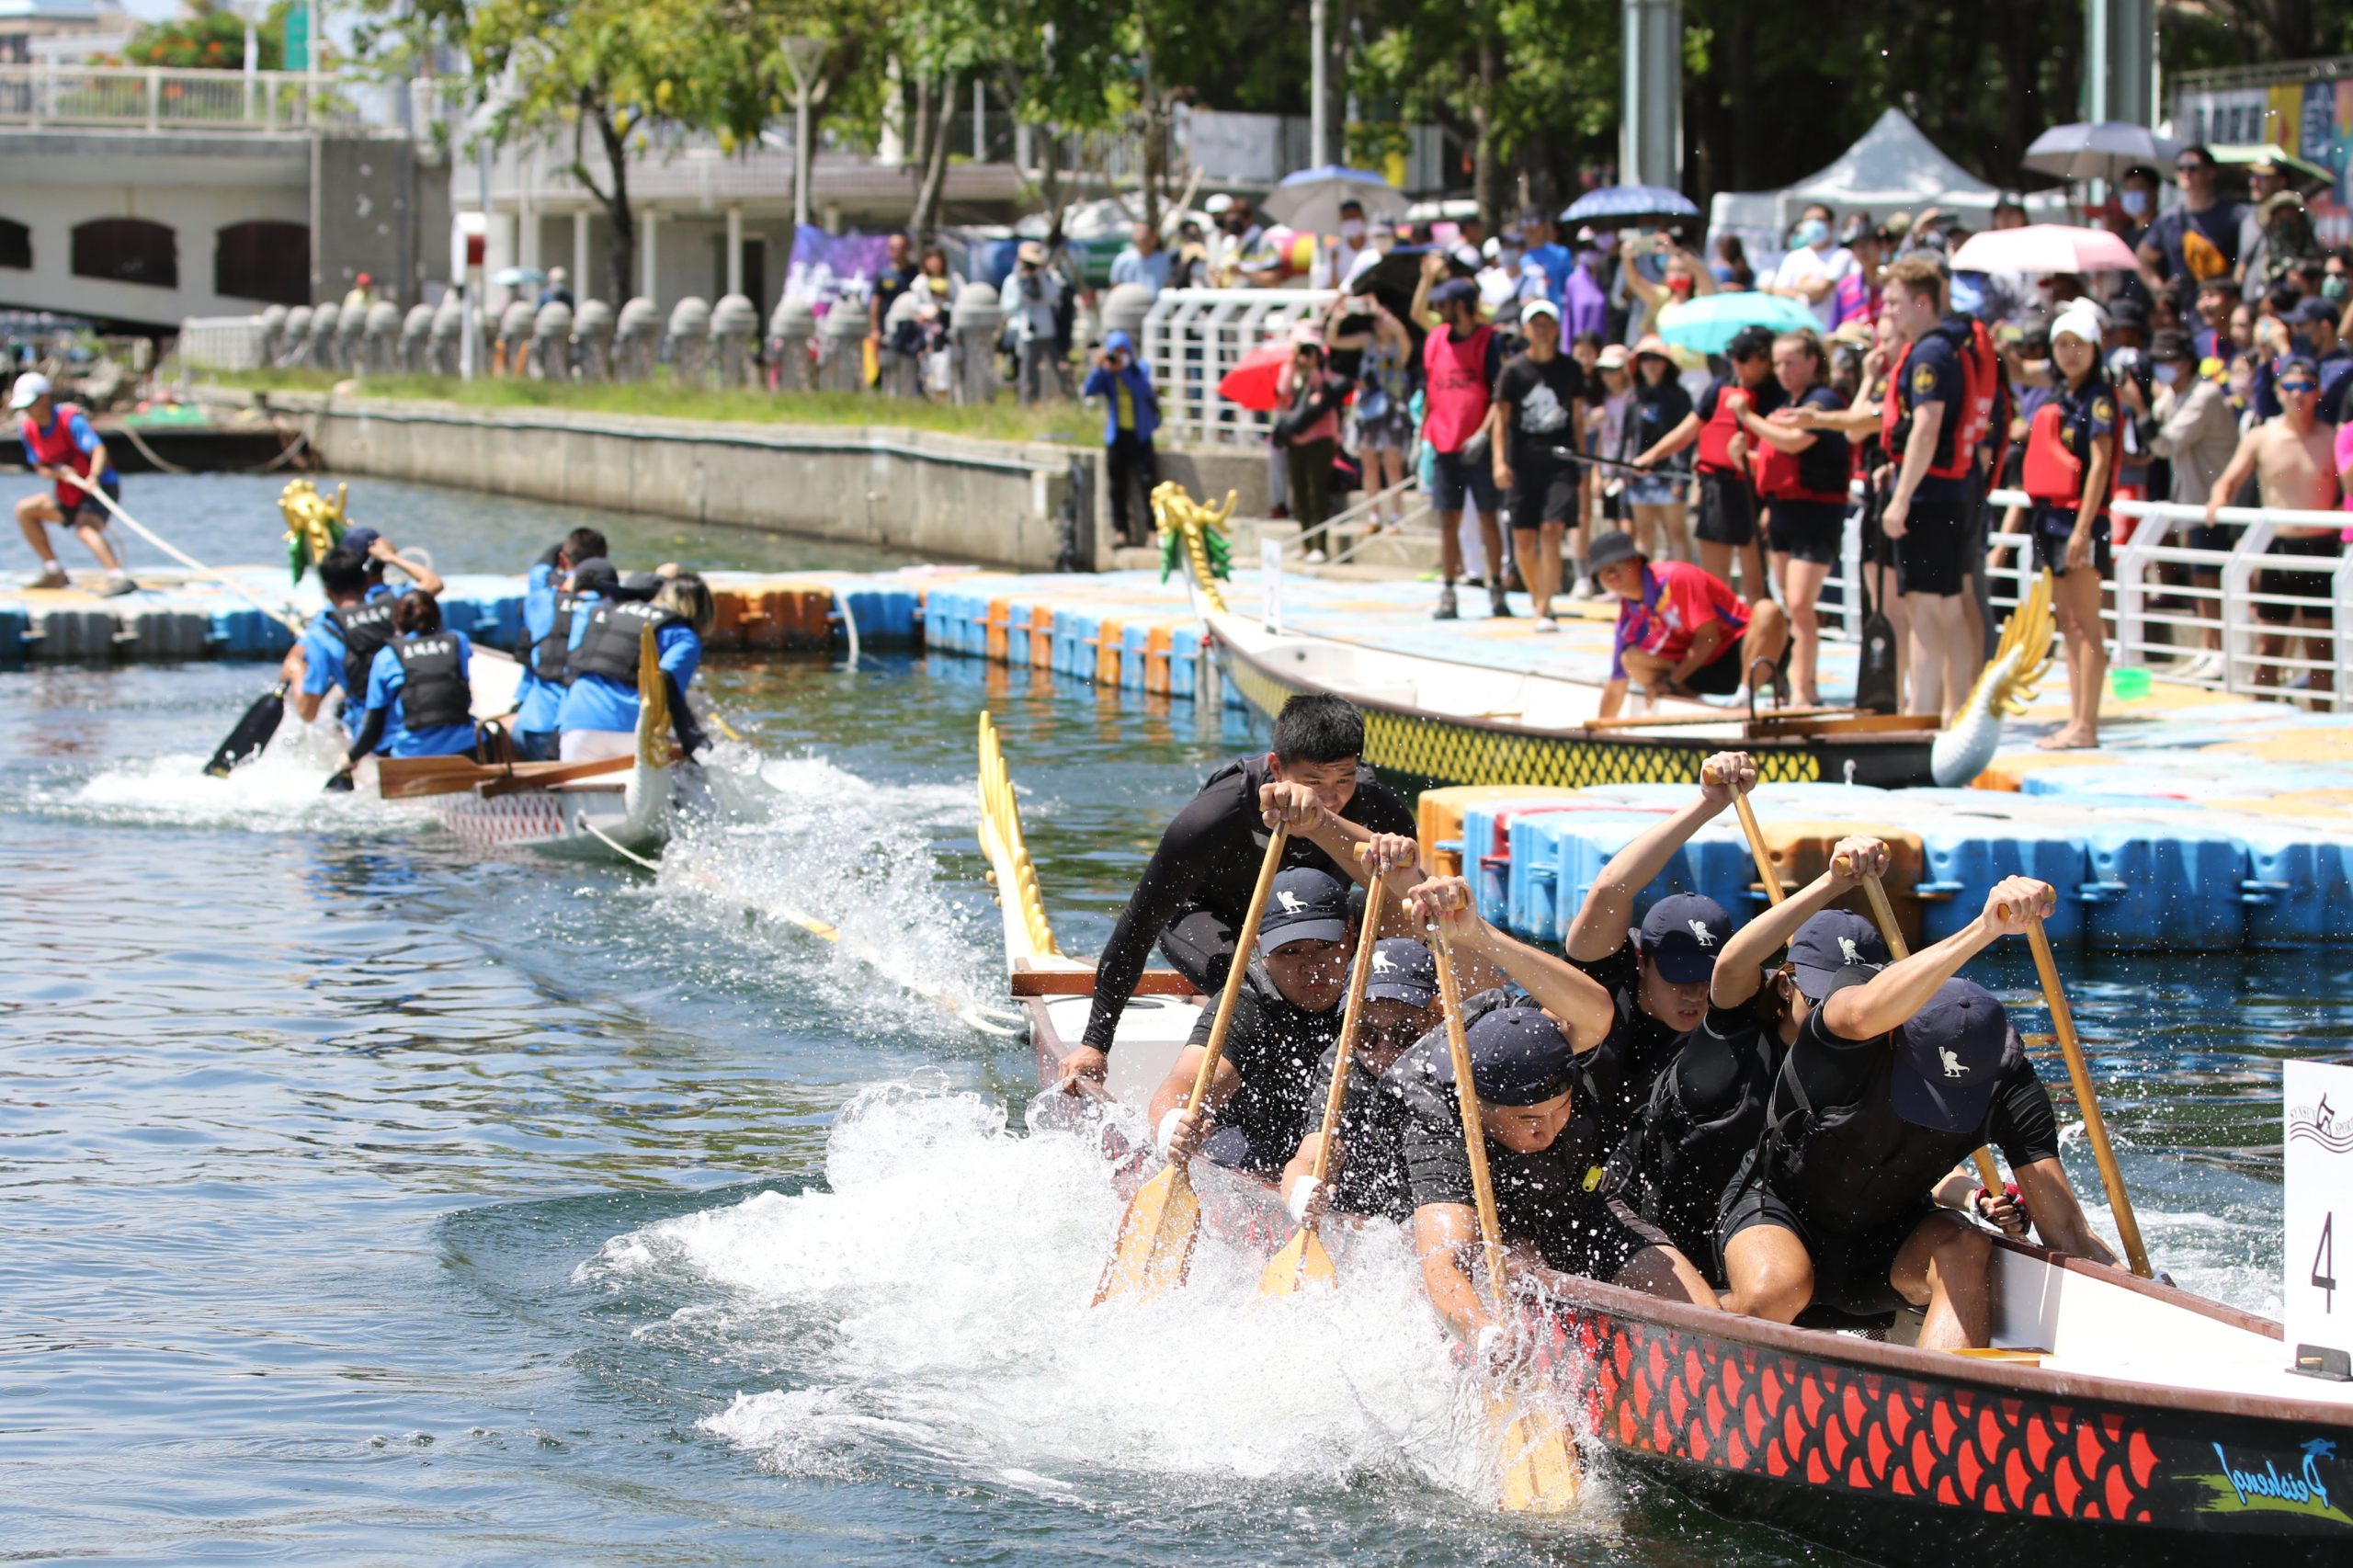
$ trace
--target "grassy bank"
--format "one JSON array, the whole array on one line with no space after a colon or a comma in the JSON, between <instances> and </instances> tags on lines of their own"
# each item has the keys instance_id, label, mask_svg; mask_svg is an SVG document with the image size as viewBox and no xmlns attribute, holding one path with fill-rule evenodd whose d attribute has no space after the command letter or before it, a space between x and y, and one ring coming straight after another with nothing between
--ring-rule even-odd
<instances>
[{"instance_id":1,"label":"grassy bank","mask_svg":"<svg viewBox=\"0 0 2353 1568\"><path fill-rule=\"evenodd\" d=\"M573 384L506 378L466 381L454 378L400 376L368 378L362 390L369 397L436 400L472 408L568 410L600 414L782 425L858 426L888 425L982 438L1058 441L1092 445L1099 437L1100 413L1069 403L1022 409L1008 395L988 405L958 405L942 401L888 398L845 392L764 392L680 388L668 382L666 369L651 382ZM295 369L215 374L211 379L221 385L261 392L286 391L321 393L359 386L353 378L330 371Z\"/></svg>"}]
</instances>

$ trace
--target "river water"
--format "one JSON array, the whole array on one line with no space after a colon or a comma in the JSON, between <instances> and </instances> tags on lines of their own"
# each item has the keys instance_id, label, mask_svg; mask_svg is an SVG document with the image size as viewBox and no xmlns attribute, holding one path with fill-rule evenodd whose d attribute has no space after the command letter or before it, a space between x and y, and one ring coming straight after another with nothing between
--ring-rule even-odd
<instances>
[{"instance_id":1,"label":"river water","mask_svg":"<svg viewBox=\"0 0 2353 1568\"><path fill-rule=\"evenodd\" d=\"M318 770L267 763L221 782L196 774L267 672L236 665L0 673L0 858L11 936L0 959L0 1556L11 1561L668 1563L798 1562L1799 1563L1820 1554L1600 1472L1582 1517L1537 1531L1492 1514L1447 1357L1400 1244L1376 1237L1355 1248L1338 1297L1267 1308L1251 1301L1256 1262L1205 1243L1188 1290L1142 1308L1086 1309L1118 1209L1075 1141L1027 1131L1028 1048L961 1023L945 1000L993 1004L1002 960L972 821L975 714L998 715L1063 945L1094 951L1161 824L1216 760L1265 743L1242 718L947 656L749 662L714 657L710 690L751 742L724 761L745 816L674 844L659 873L470 858L402 807L317 794ZM2259 1311L2278 1304L2279 1060L2346 1051L2353 965L2334 954L2065 961L2153 1249L2183 1284ZM453 570L515 570L585 514L366 482L354 510ZM145 480L130 497L142 518L212 561L272 559L274 483ZM874 553L662 522L606 519L625 570L667 556L702 566L899 565ZM2023 962L1978 971L2010 999L2031 988ZM840 926L838 947L806 935L800 917ZM2078 1138L2070 1155L2081 1190L2097 1191Z\"/></svg>"}]
</instances>

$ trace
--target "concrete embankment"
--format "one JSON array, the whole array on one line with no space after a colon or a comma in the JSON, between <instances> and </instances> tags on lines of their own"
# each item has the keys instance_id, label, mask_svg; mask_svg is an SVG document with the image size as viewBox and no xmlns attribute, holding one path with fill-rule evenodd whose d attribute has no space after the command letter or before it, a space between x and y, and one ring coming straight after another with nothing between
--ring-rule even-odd
<instances>
[{"instance_id":1,"label":"concrete embankment","mask_svg":"<svg viewBox=\"0 0 2353 1568\"><path fill-rule=\"evenodd\" d=\"M552 409L483 409L439 402L278 392L267 395L268 408L301 420L324 465L336 473L396 478L572 504L870 544L937 557L1037 570L1097 570L1111 565L1115 542L1101 447L982 439L890 426L802 426L620 415ZM1200 496L1239 489L1245 514L1266 504L1264 453L1163 451L1162 472ZM1073 429L1093 431L1101 415L1073 407ZM251 404L253 394L229 392L219 400Z\"/></svg>"}]
</instances>

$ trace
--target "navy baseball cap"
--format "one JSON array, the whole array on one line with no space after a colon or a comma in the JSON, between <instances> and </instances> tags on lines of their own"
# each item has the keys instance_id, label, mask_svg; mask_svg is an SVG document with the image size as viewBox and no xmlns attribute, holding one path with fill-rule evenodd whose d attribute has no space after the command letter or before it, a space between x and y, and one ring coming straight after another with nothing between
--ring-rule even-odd
<instances>
[{"instance_id":1,"label":"navy baseball cap","mask_svg":"<svg viewBox=\"0 0 2353 1568\"><path fill-rule=\"evenodd\" d=\"M2302 324L2325 322L2334 325L2339 318L2338 308L2326 299L2319 297L2308 297L2300 303L2291 319Z\"/></svg>"},{"instance_id":2,"label":"navy baseball cap","mask_svg":"<svg viewBox=\"0 0 2353 1568\"><path fill-rule=\"evenodd\" d=\"M1569 1092L1573 1086L1574 1051L1559 1027L1540 1009L1531 1006L1496 1008L1477 1017L1467 1031L1466 1044L1477 1093L1483 1104L1518 1107L1540 1104ZM1435 1055L1435 1076L1438 1083L1451 1089L1456 1083L1450 1052L1441 1051Z\"/></svg>"},{"instance_id":3,"label":"navy baseball cap","mask_svg":"<svg viewBox=\"0 0 2353 1568\"><path fill-rule=\"evenodd\" d=\"M620 579L616 569L608 560L599 557L592 557L576 563L571 572L571 584L574 592L596 592L609 597L619 597Z\"/></svg>"},{"instance_id":4,"label":"navy baseball cap","mask_svg":"<svg viewBox=\"0 0 2353 1568\"><path fill-rule=\"evenodd\" d=\"M1733 934L1729 915L1720 903L1703 894L1674 894L1654 904L1643 922L1638 946L1668 982L1680 985L1711 980L1721 946Z\"/></svg>"},{"instance_id":5,"label":"navy baseball cap","mask_svg":"<svg viewBox=\"0 0 2353 1568\"><path fill-rule=\"evenodd\" d=\"M369 526L361 525L347 528L337 542L339 547L346 549L357 555L364 556L381 537L380 531Z\"/></svg>"},{"instance_id":6,"label":"navy baseball cap","mask_svg":"<svg viewBox=\"0 0 2353 1568\"><path fill-rule=\"evenodd\" d=\"M1435 286L1429 292L1427 299L1429 305L1439 307L1460 301L1476 302L1479 297L1477 286L1470 278L1451 278Z\"/></svg>"},{"instance_id":7,"label":"navy baseball cap","mask_svg":"<svg viewBox=\"0 0 2353 1568\"><path fill-rule=\"evenodd\" d=\"M1947 981L1915 1017L1894 1032L1895 1054L1891 1090L1893 1107L1905 1121L1932 1130L1956 1133L1972 1131L1982 1124L1997 1083L2010 1029L2006 1011L1996 998L1975 982L1956 978Z\"/></svg>"},{"instance_id":8,"label":"navy baseball cap","mask_svg":"<svg viewBox=\"0 0 2353 1568\"><path fill-rule=\"evenodd\" d=\"M1306 940L1346 941L1348 929L1347 889L1325 872L1307 868L1293 868L1280 872L1275 880L1257 937L1258 952L1266 955L1291 942Z\"/></svg>"},{"instance_id":9,"label":"navy baseball cap","mask_svg":"<svg viewBox=\"0 0 2353 1568\"><path fill-rule=\"evenodd\" d=\"M1407 937L1381 938L1374 949L1365 994L1367 1000L1392 1000L1425 1009L1438 1001L1438 984L1434 958L1425 943Z\"/></svg>"},{"instance_id":10,"label":"navy baseball cap","mask_svg":"<svg viewBox=\"0 0 2353 1568\"><path fill-rule=\"evenodd\" d=\"M1798 988L1809 1002L1818 1006L1836 991L1868 981L1888 963L1891 955L1873 921L1852 912L1834 909L1820 911L1803 924L1790 943L1788 958L1794 970Z\"/></svg>"}]
</instances>

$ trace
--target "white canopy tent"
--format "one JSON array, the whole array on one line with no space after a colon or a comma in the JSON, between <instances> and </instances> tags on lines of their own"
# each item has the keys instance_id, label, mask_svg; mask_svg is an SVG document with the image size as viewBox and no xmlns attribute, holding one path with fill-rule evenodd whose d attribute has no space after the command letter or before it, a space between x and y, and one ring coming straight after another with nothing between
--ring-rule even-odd
<instances>
[{"instance_id":1,"label":"white canopy tent","mask_svg":"<svg viewBox=\"0 0 2353 1568\"><path fill-rule=\"evenodd\" d=\"M2000 190L1962 169L1935 146L1903 111L1893 107L1833 164L1778 192L1718 193L1711 202L1709 252L1722 233L1738 234L1757 269L1786 248L1788 230L1809 203L1821 202L1832 208L1838 224L1856 212L1881 221L1898 211L1919 212L1929 206L1944 209L1973 231L1988 228ZM2063 222L2069 220L2064 191L2029 192L2024 198L2030 222Z\"/></svg>"}]
</instances>

